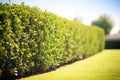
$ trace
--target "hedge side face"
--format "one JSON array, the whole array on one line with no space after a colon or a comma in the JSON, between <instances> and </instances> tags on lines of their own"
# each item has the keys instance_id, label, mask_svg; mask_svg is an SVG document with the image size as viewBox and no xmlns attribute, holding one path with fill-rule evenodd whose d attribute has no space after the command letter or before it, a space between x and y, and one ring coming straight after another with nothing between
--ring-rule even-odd
<instances>
[{"instance_id":1,"label":"hedge side face","mask_svg":"<svg viewBox=\"0 0 120 80\"><path fill-rule=\"evenodd\" d=\"M35 7L31 7L23 5L14 4L11 6L7 4L0 4L0 74L7 74L23 76L24 74L37 71L39 70L44 71L51 69L77 59L91 55L104 49L104 34L103 30L97 27L87 27L84 25L80 24L76 22L67 20L68 19L61 18L53 14L46 11L42 11L39 9Z\"/></svg>"}]
</instances>

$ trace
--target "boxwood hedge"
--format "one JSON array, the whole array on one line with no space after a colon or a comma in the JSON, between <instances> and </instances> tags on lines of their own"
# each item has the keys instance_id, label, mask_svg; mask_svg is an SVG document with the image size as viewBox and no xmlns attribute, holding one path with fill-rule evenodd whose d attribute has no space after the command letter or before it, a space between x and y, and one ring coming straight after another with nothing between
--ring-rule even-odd
<instances>
[{"instance_id":1,"label":"boxwood hedge","mask_svg":"<svg viewBox=\"0 0 120 80\"><path fill-rule=\"evenodd\" d=\"M33 7L27 6L22 3L23 4L12 4L12 5L0 3L0 75L4 76L5 75L13 75L22 76L28 73L33 73L37 71L45 71L59 66L78 59L81 59L88 56L96 53L104 49L104 31L100 28L94 26L90 27L87 26L74 21L70 21L64 18L59 17L56 15L49 12L40 10L38 7Z\"/></svg>"}]
</instances>

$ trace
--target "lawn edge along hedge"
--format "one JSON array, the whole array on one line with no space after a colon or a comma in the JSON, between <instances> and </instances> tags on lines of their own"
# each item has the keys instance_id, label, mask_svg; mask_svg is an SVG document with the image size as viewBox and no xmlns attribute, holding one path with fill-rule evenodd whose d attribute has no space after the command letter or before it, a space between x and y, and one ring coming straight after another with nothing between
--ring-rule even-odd
<instances>
[{"instance_id":1,"label":"lawn edge along hedge","mask_svg":"<svg viewBox=\"0 0 120 80\"><path fill-rule=\"evenodd\" d=\"M0 75L3 76L9 76L14 75L19 76L23 76L27 74L33 73L37 71L46 71L50 69L53 69L59 66L75 60L83 58L96 53L104 49L104 31L100 28L93 26L89 27L87 26L74 21L70 21L64 18L59 17L49 12L40 10L38 7L34 7L26 6L23 3L19 5L17 4L12 4L12 5L0 3Z\"/></svg>"}]
</instances>

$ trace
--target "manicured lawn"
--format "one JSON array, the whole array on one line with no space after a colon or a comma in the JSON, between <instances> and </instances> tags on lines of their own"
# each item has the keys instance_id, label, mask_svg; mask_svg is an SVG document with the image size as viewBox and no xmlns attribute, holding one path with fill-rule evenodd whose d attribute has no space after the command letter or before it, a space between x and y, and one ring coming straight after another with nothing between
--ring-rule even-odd
<instances>
[{"instance_id":1,"label":"manicured lawn","mask_svg":"<svg viewBox=\"0 0 120 80\"><path fill-rule=\"evenodd\" d=\"M72 64L64 66L59 68L55 71L50 72L46 73L33 76L25 78L20 79L23 80L120 80L120 49L118 50L105 50L101 52L86 59L79 61L76 62Z\"/></svg>"}]
</instances>

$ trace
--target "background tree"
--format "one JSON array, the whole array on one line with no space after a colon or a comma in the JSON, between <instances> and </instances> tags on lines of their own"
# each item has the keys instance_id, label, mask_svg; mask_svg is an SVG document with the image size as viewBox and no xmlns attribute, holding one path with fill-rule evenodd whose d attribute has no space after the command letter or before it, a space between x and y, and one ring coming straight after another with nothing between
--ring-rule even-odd
<instances>
[{"instance_id":1,"label":"background tree","mask_svg":"<svg viewBox=\"0 0 120 80\"><path fill-rule=\"evenodd\" d=\"M99 17L99 19L92 22L91 25L95 25L104 29L106 35L109 34L113 27L113 21L110 19L111 18L105 15L103 15Z\"/></svg>"},{"instance_id":2,"label":"background tree","mask_svg":"<svg viewBox=\"0 0 120 80\"><path fill-rule=\"evenodd\" d=\"M74 21L78 21L76 22L82 23L82 18L81 18L78 16L77 16L72 20Z\"/></svg>"},{"instance_id":3,"label":"background tree","mask_svg":"<svg viewBox=\"0 0 120 80\"><path fill-rule=\"evenodd\" d=\"M12 0L8 0L8 2L11 6L12 4Z\"/></svg>"}]
</instances>

